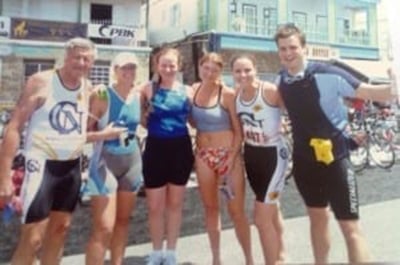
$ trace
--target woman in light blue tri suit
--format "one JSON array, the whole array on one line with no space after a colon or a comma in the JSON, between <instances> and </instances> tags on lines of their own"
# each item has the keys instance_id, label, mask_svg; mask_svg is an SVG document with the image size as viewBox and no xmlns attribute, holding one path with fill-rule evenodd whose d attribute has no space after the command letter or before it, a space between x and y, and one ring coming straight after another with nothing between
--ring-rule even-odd
<instances>
[{"instance_id":1,"label":"woman in light blue tri suit","mask_svg":"<svg viewBox=\"0 0 400 265\"><path fill-rule=\"evenodd\" d=\"M100 130L108 126L117 126L127 129L118 139L99 141L95 144L89 168L89 178L86 191L91 195L92 229L86 251L86 264L103 264L106 250L110 247L111 257L111 264L122 264L128 233L129 218L134 207L137 192L142 185L142 164L141 153L135 135L136 129L140 121L140 94L134 83L136 77L137 59L132 53L120 53L114 58L113 67L116 82L111 87L99 86L92 94L90 104L90 110L88 130Z\"/></svg>"}]
</instances>

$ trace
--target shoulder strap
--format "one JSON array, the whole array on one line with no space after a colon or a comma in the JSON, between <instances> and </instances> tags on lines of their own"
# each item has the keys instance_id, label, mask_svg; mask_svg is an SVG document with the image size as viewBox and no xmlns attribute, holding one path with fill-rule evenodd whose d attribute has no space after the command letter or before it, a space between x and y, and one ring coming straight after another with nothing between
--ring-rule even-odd
<instances>
[{"instance_id":1,"label":"shoulder strap","mask_svg":"<svg viewBox=\"0 0 400 265\"><path fill-rule=\"evenodd\" d=\"M218 104L221 104L222 94L223 87L222 84L219 86L218 93L218 99L217 100Z\"/></svg>"}]
</instances>

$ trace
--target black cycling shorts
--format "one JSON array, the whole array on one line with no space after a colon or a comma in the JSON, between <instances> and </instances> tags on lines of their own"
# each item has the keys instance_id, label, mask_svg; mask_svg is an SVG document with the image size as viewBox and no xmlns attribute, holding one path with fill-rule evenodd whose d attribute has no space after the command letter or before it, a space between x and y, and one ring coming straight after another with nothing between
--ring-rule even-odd
<instances>
[{"instance_id":1,"label":"black cycling shorts","mask_svg":"<svg viewBox=\"0 0 400 265\"><path fill-rule=\"evenodd\" d=\"M146 144L143 156L143 173L144 183L146 188L158 188L167 185L168 183L176 185L186 185L190 176L190 174L193 168L194 158L190 136L185 136L177 138L158 138L149 136L146 141Z\"/></svg>"},{"instance_id":2,"label":"black cycling shorts","mask_svg":"<svg viewBox=\"0 0 400 265\"><path fill-rule=\"evenodd\" d=\"M244 158L246 174L252 189L256 196L257 201L269 204L277 203L285 185L285 172L287 168L288 160L288 150L281 144L275 146L261 147L253 146L246 144L244 146Z\"/></svg>"},{"instance_id":3,"label":"black cycling shorts","mask_svg":"<svg viewBox=\"0 0 400 265\"><path fill-rule=\"evenodd\" d=\"M356 179L348 158L337 160L328 165L316 161L312 161L297 157L293 157L293 172L295 181L299 191L305 202L308 207L323 207L330 206L335 215L336 219L341 220L359 219L359 205Z\"/></svg>"},{"instance_id":4,"label":"black cycling shorts","mask_svg":"<svg viewBox=\"0 0 400 265\"><path fill-rule=\"evenodd\" d=\"M31 223L40 221L48 217L51 211L73 212L78 201L81 184L81 167L80 158L74 160L62 161L40 159L33 157L27 157L25 164L25 173L21 196L23 205L22 218L22 223Z\"/></svg>"}]
</instances>

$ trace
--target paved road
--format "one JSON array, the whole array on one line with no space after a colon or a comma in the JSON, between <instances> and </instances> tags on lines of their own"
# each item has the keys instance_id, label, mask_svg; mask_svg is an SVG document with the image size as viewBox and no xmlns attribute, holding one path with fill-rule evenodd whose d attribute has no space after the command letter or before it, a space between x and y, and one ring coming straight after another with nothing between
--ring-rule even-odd
<instances>
[{"instance_id":1,"label":"paved road","mask_svg":"<svg viewBox=\"0 0 400 265\"><path fill-rule=\"evenodd\" d=\"M389 262L393 264L400 264L400 230L398 226L400 218L400 165L396 165L389 171L378 169L369 169L362 174L358 175L359 191L361 206L361 222L366 234L374 259L374 264ZM285 219L286 232L285 237L288 250L288 263L312 264L312 257L308 234L308 220L304 215L304 206L291 180L282 199L282 207ZM207 238L205 233L181 237L179 243L178 254L181 264L209 264L210 257ZM222 254L226 264L240 265L244 263L232 228L224 229L222 237ZM343 240L335 222L331 222L332 238L331 262L340 263L346 263L346 252ZM126 264L145 264L145 258L151 248L149 243L128 246ZM262 255L254 225L252 230L255 260L260 264ZM83 254L64 257L62 265L83 264Z\"/></svg>"},{"instance_id":2,"label":"paved road","mask_svg":"<svg viewBox=\"0 0 400 265\"><path fill-rule=\"evenodd\" d=\"M400 199L367 205L362 207L363 218L361 224L366 232L366 236L370 246L373 258L373 262L368 264L400 264L400 232L398 228L398 220L400 220L400 210L393 213L392 209L400 209ZM285 240L288 254L287 261L290 264L311 264L313 262L307 227L308 221L306 217L298 217L285 220ZM200 265L210 264L210 255L207 238L205 234L182 237L179 241L177 253L179 258L180 264L187 265L202 264ZM238 244L232 229L225 229L222 234L222 256L224 264L239 265L243 265L244 261ZM331 222L332 245L330 255L330 262L337 264L346 264L346 250L340 233L336 223ZM125 264L136 265L140 265L145 264L146 256L151 248L151 244L141 244L128 247L125 262ZM252 229L253 243L253 253L256 264L262 264L262 253L257 238L257 233L253 225ZM84 259L83 255L77 255L64 258L62 265L68 265L83 264Z\"/></svg>"}]
</instances>

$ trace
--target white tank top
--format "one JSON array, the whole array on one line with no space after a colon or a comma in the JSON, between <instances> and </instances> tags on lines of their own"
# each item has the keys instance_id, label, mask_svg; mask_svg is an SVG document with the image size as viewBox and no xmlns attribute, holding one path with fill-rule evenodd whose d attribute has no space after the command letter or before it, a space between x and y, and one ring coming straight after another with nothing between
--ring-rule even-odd
<instances>
[{"instance_id":1,"label":"white tank top","mask_svg":"<svg viewBox=\"0 0 400 265\"><path fill-rule=\"evenodd\" d=\"M280 134L281 122L281 113L280 108L269 105L264 99L262 95L262 82L257 90L255 97L249 101L241 100L242 92L240 92L236 100L236 108L243 130L245 143L254 146L271 146L279 144L281 140Z\"/></svg>"},{"instance_id":2,"label":"white tank top","mask_svg":"<svg viewBox=\"0 0 400 265\"><path fill-rule=\"evenodd\" d=\"M88 93L86 85L87 81L82 80L80 87L74 90L69 90L65 88L55 70L47 83L49 87L45 88L48 92L45 102L32 115L27 129L25 151L29 155L37 155L43 158L53 160L69 160L74 159L80 156L84 145L86 141L86 134L88 107Z\"/></svg>"}]
</instances>

